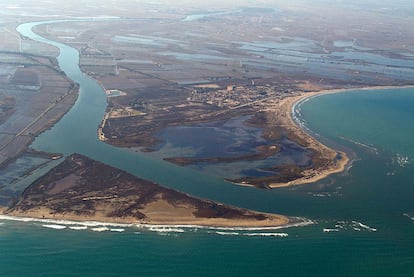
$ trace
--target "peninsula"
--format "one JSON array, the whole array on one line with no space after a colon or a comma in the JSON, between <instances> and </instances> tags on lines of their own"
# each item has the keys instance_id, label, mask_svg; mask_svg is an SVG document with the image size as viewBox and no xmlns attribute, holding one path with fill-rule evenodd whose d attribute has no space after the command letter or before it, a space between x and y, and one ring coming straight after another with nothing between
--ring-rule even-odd
<instances>
[{"instance_id":1,"label":"peninsula","mask_svg":"<svg viewBox=\"0 0 414 277\"><path fill-rule=\"evenodd\" d=\"M289 138L304 147L310 150L312 154L310 166L302 167L292 164L279 165L269 169L275 171L274 175L253 178L251 177L245 177L238 179L227 179L228 181L245 186L253 186L261 188L275 188L312 183L320 180L330 175L344 171L351 158L344 152L333 149L323 144L303 130L295 121L292 114L295 104L307 98L318 95L345 91L343 90L328 90L326 91L317 91L305 93L299 93L293 96L284 98L276 103L270 108L277 116L270 122L265 125L265 130L268 130L270 125L277 126L287 133Z\"/></svg>"},{"instance_id":2,"label":"peninsula","mask_svg":"<svg viewBox=\"0 0 414 277\"><path fill-rule=\"evenodd\" d=\"M125 172L78 154L71 154L66 160L29 186L22 194L20 199L9 208L2 211L7 215L50 219L122 223L182 225L192 225L222 227L275 227L292 223L293 220L281 215L264 213L237 208L206 200L202 200L139 178Z\"/></svg>"}]
</instances>

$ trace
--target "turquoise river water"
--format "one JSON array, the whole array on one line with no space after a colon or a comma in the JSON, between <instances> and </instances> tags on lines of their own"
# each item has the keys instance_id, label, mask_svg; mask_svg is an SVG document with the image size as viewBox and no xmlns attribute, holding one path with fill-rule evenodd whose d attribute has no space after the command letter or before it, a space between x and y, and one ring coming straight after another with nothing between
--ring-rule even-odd
<instances>
[{"instance_id":1,"label":"turquoise river water","mask_svg":"<svg viewBox=\"0 0 414 277\"><path fill-rule=\"evenodd\" d=\"M316 97L297 104L295 114L300 121L325 143L346 149L354 156L353 164L345 173L329 177L315 184L267 191L235 186L224 182L218 177L176 166L142 154L110 146L97 140L96 130L104 114L106 103L105 94L99 85L81 72L78 66L78 52L71 47L43 39L30 31L35 23L20 25L18 30L29 38L46 42L60 48L59 64L69 77L80 84L80 96L73 108L50 130L39 136L32 146L39 150L69 154L76 151L139 176L194 195L252 209L302 217L311 220L312 224L275 230L222 230L182 226L158 227L117 226L89 223L18 221L0 216L0 276L238 276L412 276L414 272L414 127L414 88L354 91ZM50 168L52 164L27 178L29 182Z\"/></svg>"}]
</instances>

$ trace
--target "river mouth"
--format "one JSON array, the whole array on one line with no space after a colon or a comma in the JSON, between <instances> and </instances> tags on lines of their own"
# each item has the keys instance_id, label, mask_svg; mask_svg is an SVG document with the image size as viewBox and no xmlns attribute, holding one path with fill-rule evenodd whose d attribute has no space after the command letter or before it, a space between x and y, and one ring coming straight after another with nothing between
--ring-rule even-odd
<instances>
[{"instance_id":1,"label":"river mouth","mask_svg":"<svg viewBox=\"0 0 414 277\"><path fill-rule=\"evenodd\" d=\"M114 147L99 140L97 134L97 127L104 116L107 105L106 95L102 87L94 80L85 75L79 68L79 52L73 48L66 45L48 40L39 36L31 31L34 26L47 23L52 23L56 21L21 24L18 29L22 35L31 39L50 44L61 49L58 58L59 65L69 78L79 84L79 96L77 101L70 111L54 126L37 137L31 147L37 150L52 153L61 153L67 156L73 153L78 153L107 164L114 167L122 169L134 175L193 195L234 205L246 207L247 202L242 199L247 195L243 189L225 182L221 176L208 173L192 168L184 168L143 153L139 153L126 149ZM15 186L23 188L56 166L60 161L55 161L37 170L33 171L31 175L18 182ZM258 143L263 143L255 130L251 135L258 138ZM221 172L227 171L224 167L220 167ZM225 195L233 195L230 199ZM261 208L253 205L256 210ZM235 175L241 173L235 171Z\"/></svg>"},{"instance_id":2,"label":"river mouth","mask_svg":"<svg viewBox=\"0 0 414 277\"><path fill-rule=\"evenodd\" d=\"M51 130L38 137L33 145L37 149L70 153L77 151L161 184L170 186L190 194L256 210L294 215L311 219L314 225L271 231L258 231L252 236L250 231L201 229L196 227L186 228L181 226L167 227L151 226L149 230L143 228L63 222L18 222L0 218L1 275L65 274L114 275L230 275L250 276L263 272L263 275L340 275L362 276L367 275L411 275L414 270L414 204L412 200L414 194L413 101L413 89L390 90L389 95L361 91L318 97L300 105L301 112L299 121L305 123L310 135L319 134L324 144L337 149L335 144L344 144L356 153L356 160L344 174L333 175L314 184L266 190L237 186L222 181L227 166L232 174L241 174L239 169L252 167L250 160L239 167L234 163L216 165L221 172L216 175L211 165L194 165L182 167L162 161L162 157L151 157L152 153L135 153L129 149L114 148L96 140L96 128L105 109L105 94L83 79L80 100L68 115ZM213 136L224 136L225 142L219 149L201 149L192 141L184 142L186 130L177 130L177 143L171 146L175 152L170 155L184 154L208 157L236 149L237 142L226 136L232 130L224 123L211 126L184 126L194 130L203 129L205 142L214 141ZM242 129L246 134L241 144L244 153L262 143L258 130ZM404 27L398 24L403 18L403 14L393 26L377 25L375 18L370 18L380 35L396 33ZM22 162L30 169L30 163L40 164L44 161L24 156ZM322 73L340 75L342 70L327 72L326 67L335 68L334 64L327 64ZM368 28L358 20L351 20L354 27L362 29ZM351 49L351 42L342 42L334 47ZM159 146L163 149L168 150L168 133L165 142ZM316 63L309 62L311 70L320 70ZM412 79L412 70L401 72ZM374 70L384 68L379 65L370 67ZM338 24L345 26L348 22L338 20ZM196 166L210 166L203 171ZM343 12L325 17L335 18ZM210 134L207 128L218 128ZM57 165L51 163L41 170ZM75 53L67 60L77 58ZM44 175L39 171L32 175ZM18 187L25 188L21 182ZM88 119L97 119L98 123ZM241 172L247 175L255 173Z\"/></svg>"}]
</instances>

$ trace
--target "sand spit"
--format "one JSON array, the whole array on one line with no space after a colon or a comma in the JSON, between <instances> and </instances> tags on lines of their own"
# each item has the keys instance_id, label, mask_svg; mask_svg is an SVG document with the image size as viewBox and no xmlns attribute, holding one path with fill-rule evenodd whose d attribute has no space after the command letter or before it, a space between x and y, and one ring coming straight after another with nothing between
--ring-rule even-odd
<instances>
[{"instance_id":1,"label":"sand spit","mask_svg":"<svg viewBox=\"0 0 414 277\"><path fill-rule=\"evenodd\" d=\"M344 152L333 149L323 144L308 133L306 131L294 115L294 112L297 105L311 98L323 95L338 93L343 93L360 90L366 91L369 90L379 90L405 88L414 88L414 86L404 86L400 87L390 86L382 86L378 87L367 87L347 89L340 89L326 90L304 93L294 96L285 98L281 100L278 108L287 116L281 119L283 127L305 141L308 148L318 153L326 160L330 161L329 163L322 166L309 169L302 171L303 177L288 182L280 183L272 183L267 186L270 188L276 188L313 183L321 180L332 174L340 173L345 171L350 161L349 156ZM243 185L250 185L248 184L240 184Z\"/></svg>"},{"instance_id":2,"label":"sand spit","mask_svg":"<svg viewBox=\"0 0 414 277\"><path fill-rule=\"evenodd\" d=\"M11 207L1 212L5 215L19 217L60 220L112 222L118 224L181 225L190 225L224 227L276 227L296 223L296 220L280 215L252 211L197 198L159 185L139 178L125 172L78 154L73 154L65 159L65 161L31 184L22 194L20 200Z\"/></svg>"}]
</instances>

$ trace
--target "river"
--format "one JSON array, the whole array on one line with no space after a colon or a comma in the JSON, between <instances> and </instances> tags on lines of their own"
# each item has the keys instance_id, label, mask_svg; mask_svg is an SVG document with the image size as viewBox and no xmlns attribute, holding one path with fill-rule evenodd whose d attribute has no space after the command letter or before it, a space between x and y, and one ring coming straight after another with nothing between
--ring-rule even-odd
<instances>
[{"instance_id":1,"label":"river","mask_svg":"<svg viewBox=\"0 0 414 277\"><path fill-rule=\"evenodd\" d=\"M42 38L30 31L39 22L19 25L18 29L24 36L60 47L59 65L71 79L80 84L80 96L74 107L50 130L40 135L31 146L39 150L69 154L77 152L132 173L136 175L191 194L248 208L309 218L315 223L307 226L253 234L236 230L222 231L192 228L159 229L149 230L130 226L104 229L85 228L71 229L67 223L17 222L0 219L0 274L6 276L45 276L68 275L105 276L121 275L166 276L248 276L252 275L271 276L279 275L336 276L410 276L414 271L414 172L413 168L414 148L412 123L414 119L414 89L393 89L373 91L358 91L315 97L297 107L306 126L327 140L350 148L358 155L348 173L329 177L315 184L267 191L234 186L223 182L220 178L170 164L127 149L115 148L98 140L96 131L105 111L106 97L100 85L81 72L78 65L79 53L71 47Z\"/></svg>"}]
</instances>

